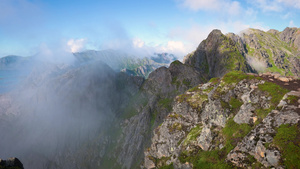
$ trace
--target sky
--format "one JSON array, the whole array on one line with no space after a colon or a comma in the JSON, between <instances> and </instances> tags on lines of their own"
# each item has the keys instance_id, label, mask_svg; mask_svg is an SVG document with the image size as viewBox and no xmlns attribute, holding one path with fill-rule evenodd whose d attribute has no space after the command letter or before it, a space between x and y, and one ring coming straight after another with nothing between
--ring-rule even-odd
<instances>
[{"instance_id":1,"label":"sky","mask_svg":"<svg viewBox=\"0 0 300 169\"><path fill-rule=\"evenodd\" d=\"M204 40L213 29L219 29L224 33L232 32L237 34L241 31L248 28L256 28L266 31L270 29L276 29L281 31L288 27L300 27L300 0L246 0L242 1L236 0L75 0L0 0L0 57L11 55L30 56L39 53L59 55L60 52L78 52L86 50L94 50L115 49L133 52L140 54L155 52L167 52L176 54L180 58L196 49L202 40Z\"/></svg>"}]
</instances>

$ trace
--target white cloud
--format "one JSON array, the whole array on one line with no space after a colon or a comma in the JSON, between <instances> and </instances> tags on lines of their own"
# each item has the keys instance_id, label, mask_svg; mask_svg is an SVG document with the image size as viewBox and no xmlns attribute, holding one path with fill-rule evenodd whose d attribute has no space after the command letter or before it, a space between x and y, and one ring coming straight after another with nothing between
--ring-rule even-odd
<instances>
[{"instance_id":1,"label":"white cloud","mask_svg":"<svg viewBox=\"0 0 300 169\"><path fill-rule=\"evenodd\" d=\"M254 5L258 8L259 8L263 11L265 12L272 11L278 12L283 10L282 6L279 4L277 0L248 0L248 2L253 4Z\"/></svg>"},{"instance_id":2,"label":"white cloud","mask_svg":"<svg viewBox=\"0 0 300 169\"><path fill-rule=\"evenodd\" d=\"M145 43L144 41L138 38L134 38L132 41L134 47L136 48L140 48L144 47Z\"/></svg>"},{"instance_id":3,"label":"white cloud","mask_svg":"<svg viewBox=\"0 0 300 169\"><path fill-rule=\"evenodd\" d=\"M280 17L283 19L287 19L291 17L292 15L292 13L290 12L289 12L284 15Z\"/></svg>"},{"instance_id":4,"label":"white cloud","mask_svg":"<svg viewBox=\"0 0 300 169\"><path fill-rule=\"evenodd\" d=\"M253 4L257 7L261 9L262 11L267 12L280 12L286 10L286 7L298 9L300 9L300 0L248 0L248 2ZM282 16L284 17L288 17L288 15L286 16Z\"/></svg>"},{"instance_id":5,"label":"white cloud","mask_svg":"<svg viewBox=\"0 0 300 169\"><path fill-rule=\"evenodd\" d=\"M239 2L238 1L222 0L177 0L182 7L187 8L194 11L204 10L207 11L211 11L219 13L225 13L230 15L234 15L234 16L238 15L243 11L241 6ZM225 9L227 10L222 10Z\"/></svg>"},{"instance_id":6,"label":"white cloud","mask_svg":"<svg viewBox=\"0 0 300 169\"><path fill-rule=\"evenodd\" d=\"M185 41L190 42L197 45L193 45L195 48L202 40L206 38L209 33L213 28L212 26L204 26L197 24L193 24L191 27L187 28L178 27L173 29L169 32L169 38L174 39L180 39Z\"/></svg>"},{"instance_id":7,"label":"white cloud","mask_svg":"<svg viewBox=\"0 0 300 169\"><path fill-rule=\"evenodd\" d=\"M187 51L186 47L182 41L168 41L166 46L163 48L165 52L178 53L179 53L183 54L187 52Z\"/></svg>"},{"instance_id":8,"label":"white cloud","mask_svg":"<svg viewBox=\"0 0 300 169\"><path fill-rule=\"evenodd\" d=\"M87 41L88 40L81 38L83 39L70 39L67 43L67 44L69 48L72 53L78 52L84 48Z\"/></svg>"},{"instance_id":9,"label":"white cloud","mask_svg":"<svg viewBox=\"0 0 300 169\"><path fill-rule=\"evenodd\" d=\"M37 51L38 51L37 55L39 60L55 63L66 63L66 64L70 63L74 61L74 57L70 51L66 50L67 48L65 41L58 41L60 42L50 43L41 43L36 50Z\"/></svg>"},{"instance_id":10,"label":"white cloud","mask_svg":"<svg viewBox=\"0 0 300 169\"><path fill-rule=\"evenodd\" d=\"M190 9L195 11L202 10L215 10L220 8L220 0L180 0L182 1L181 4L182 6Z\"/></svg>"},{"instance_id":11,"label":"white cloud","mask_svg":"<svg viewBox=\"0 0 300 169\"><path fill-rule=\"evenodd\" d=\"M284 3L283 4L289 7L297 8L300 9L300 0L276 0L280 3Z\"/></svg>"},{"instance_id":12,"label":"white cloud","mask_svg":"<svg viewBox=\"0 0 300 169\"><path fill-rule=\"evenodd\" d=\"M235 16L240 14L241 12L242 7L241 7L239 2L235 1L231 2L233 3L228 3L224 4L227 5L222 7L227 9L229 14Z\"/></svg>"},{"instance_id":13,"label":"white cloud","mask_svg":"<svg viewBox=\"0 0 300 169\"><path fill-rule=\"evenodd\" d=\"M289 27L295 27L294 21L292 19L289 23Z\"/></svg>"}]
</instances>

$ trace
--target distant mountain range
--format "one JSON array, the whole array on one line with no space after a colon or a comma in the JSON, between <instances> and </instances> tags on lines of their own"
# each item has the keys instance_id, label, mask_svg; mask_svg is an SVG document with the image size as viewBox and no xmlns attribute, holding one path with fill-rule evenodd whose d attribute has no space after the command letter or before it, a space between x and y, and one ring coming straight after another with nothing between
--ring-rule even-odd
<instances>
[{"instance_id":1,"label":"distant mountain range","mask_svg":"<svg viewBox=\"0 0 300 169\"><path fill-rule=\"evenodd\" d=\"M75 66L79 66L82 64L86 64L90 62L100 61L105 63L115 71L118 72L124 72L129 75L147 77L153 71L158 68L162 66L168 67L171 62L177 59L173 54L163 53L155 53L151 56L145 57L141 57L128 54L120 51L114 50L103 50L101 51L89 50L84 52L74 53L75 61L71 64ZM26 57L17 56L13 55L11 55L0 58L0 93L4 92L8 90L24 79L32 70L35 65L43 64L41 59L37 59L38 56Z\"/></svg>"},{"instance_id":2,"label":"distant mountain range","mask_svg":"<svg viewBox=\"0 0 300 169\"><path fill-rule=\"evenodd\" d=\"M151 56L147 57L143 57L131 55L128 54L120 51L114 50L103 50L101 51L90 50L86 51L77 53L73 53L79 63L84 63L92 61L101 61L105 63L115 70L125 72L130 75L136 75L146 77L154 70L159 67L163 66L167 66L173 61L177 59L173 54L163 53L155 53Z\"/></svg>"}]
</instances>

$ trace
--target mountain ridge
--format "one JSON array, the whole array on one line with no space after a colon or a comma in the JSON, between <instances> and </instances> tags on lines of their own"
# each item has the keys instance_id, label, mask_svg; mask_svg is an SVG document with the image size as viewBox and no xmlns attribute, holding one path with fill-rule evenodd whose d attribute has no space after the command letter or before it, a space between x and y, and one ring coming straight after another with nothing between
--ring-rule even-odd
<instances>
[{"instance_id":1,"label":"mountain ridge","mask_svg":"<svg viewBox=\"0 0 300 169\"><path fill-rule=\"evenodd\" d=\"M298 71L297 61L298 57L297 48L294 49L298 29L287 29L282 37L285 41L280 40L281 33L273 30L268 33L256 30L251 30L243 35L245 39L232 33L224 35L220 30L214 30L209 34L207 39L201 42L195 52L187 55L182 63L177 60L172 62L169 67L160 67L151 72L147 78L129 75L124 72L116 72L109 66L98 61L87 62L76 66L69 65L42 64L31 73L26 82L15 91L4 95L0 95L0 128L5 129L6 133L1 133L1 137L8 141L1 150L7 150L11 143L17 140L31 140L24 133L21 138L11 135L20 131L30 131L38 136L43 133L41 129L49 130L55 140L51 142L51 150L42 147L50 140L43 141L47 134L34 141L39 148L26 157L18 151L20 147L16 146L11 152L24 162L25 167L33 166L40 168L44 166L48 168L119 168L187 168L208 167L212 168L229 167L243 167L262 166L279 168L283 166L291 166L282 157L289 157L283 149L287 148L277 141L280 136L275 137L281 130L299 133L296 125L299 121L299 92L291 91L300 84L297 76L291 76ZM253 66L249 61L249 57L261 61L264 69L260 70ZM245 150L247 140L255 140L251 146L255 151ZM255 132L260 129L271 131L271 137L265 137L262 133ZM26 153L26 147L32 151L31 145L24 142L22 149ZM277 126L285 120L290 126ZM256 133L253 139L246 134ZM278 73L265 73L270 70ZM37 155L44 152L43 158ZM276 121L275 116L282 120ZM40 128L30 126L34 124ZM290 144L296 140L289 140ZM261 37L266 37L265 42Z\"/></svg>"},{"instance_id":2,"label":"mountain ridge","mask_svg":"<svg viewBox=\"0 0 300 169\"><path fill-rule=\"evenodd\" d=\"M213 30L208 36L206 40L203 40L195 51L184 57L183 63L194 66L202 72L210 74L210 77L219 77L232 70L240 70L244 72L277 72L282 74L299 76L300 56L299 52L300 30L299 28L287 28L281 32L274 30L270 30L268 33L257 29L249 29L242 31L240 36L232 33L222 34L220 30Z\"/></svg>"}]
</instances>

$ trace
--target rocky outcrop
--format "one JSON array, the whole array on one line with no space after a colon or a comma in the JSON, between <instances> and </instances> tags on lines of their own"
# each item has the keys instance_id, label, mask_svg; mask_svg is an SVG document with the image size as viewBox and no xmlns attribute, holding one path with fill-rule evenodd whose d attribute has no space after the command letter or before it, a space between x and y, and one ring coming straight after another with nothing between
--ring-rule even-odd
<instances>
[{"instance_id":1,"label":"rocky outcrop","mask_svg":"<svg viewBox=\"0 0 300 169\"><path fill-rule=\"evenodd\" d=\"M290 28L289 27L285 28L280 34L279 37L280 39L288 44L290 45L288 46L295 48L299 51L300 51L300 29L298 28Z\"/></svg>"},{"instance_id":2,"label":"rocky outcrop","mask_svg":"<svg viewBox=\"0 0 300 169\"><path fill-rule=\"evenodd\" d=\"M172 106L174 97L197 84L202 83L208 78L202 75L192 67L185 65L178 61L174 61L169 68L163 67L159 68L152 72L144 83L141 90L143 91L141 98L146 98L146 101L143 106L136 105L135 109L140 113L125 120L125 123L122 123L122 130L123 136L119 139L124 141L120 146L120 152L117 160L119 164L123 164L123 167L128 168L137 167L141 164L143 155L143 150L150 145L151 134L152 129L156 128L168 114Z\"/></svg>"},{"instance_id":3,"label":"rocky outcrop","mask_svg":"<svg viewBox=\"0 0 300 169\"><path fill-rule=\"evenodd\" d=\"M204 41L202 41L196 50L192 53L185 56L184 63L191 65L203 72L209 73L210 77L220 77L230 70L240 70L244 72L277 72L283 75L289 75L300 76L300 68L299 51L300 39L299 28L286 28L284 31L280 32L276 30L271 30L267 32L255 29L248 29L244 31L239 35L231 33L224 35L218 30L213 30Z\"/></svg>"},{"instance_id":4,"label":"rocky outcrop","mask_svg":"<svg viewBox=\"0 0 300 169\"><path fill-rule=\"evenodd\" d=\"M246 56L252 67L259 72L267 71L271 71L280 73L284 75L294 75L299 76L299 68L297 64L299 64L299 58L297 55L297 47L288 45L292 42L287 40L292 37L296 38L298 36L295 34L287 33L290 28L286 28L284 32L278 33L274 33L274 31L266 32L254 29L249 29L242 34L242 38L244 39L245 45L248 52L247 52Z\"/></svg>"},{"instance_id":5,"label":"rocky outcrop","mask_svg":"<svg viewBox=\"0 0 300 169\"><path fill-rule=\"evenodd\" d=\"M184 58L184 63L195 67L201 71L207 73L212 77L221 77L226 73L233 70L239 70L247 72L250 71L245 58L242 54L242 50L239 50L239 48L243 49L243 43L241 43L241 38L232 34L228 37L222 34L220 30L213 30L208 36L206 40L202 41L196 50L192 53L188 55Z\"/></svg>"},{"instance_id":6,"label":"rocky outcrop","mask_svg":"<svg viewBox=\"0 0 300 169\"><path fill-rule=\"evenodd\" d=\"M0 159L0 168L3 169L24 169L23 165L20 161L19 159L14 157L15 158L10 158L6 160L4 160Z\"/></svg>"},{"instance_id":7,"label":"rocky outcrop","mask_svg":"<svg viewBox=\"0 0 300 169\"><path fill-rule=\"evenodd\" d=\"M292 105L286 105L280 110L272 110L264 120L252 130L250 132L246 137L244 137L242 141L238 143L238 144L227 156L227 160L239 167L249 167L249 164L245 163L249 155L253 156L259 163L266 167L270 167L283 168L282 164L280 164L280 160L284 160L281 153L277 146L268 146L268 144L272 143L274 139L274 135L276 135L276 129L283 124L288 124L292 125L300 123L300 116L297 112L299 108ZM290 92L283 98L282 102L287 99L287 95L293 94ZM294 93L299 99L300 92L296 92L298 94ZM286 158L291 158L290 156Z\"/></svg>"},{"instance_id":8,"label":"rocky outcrop","mask_svg":"<svg viewBox=\"0 0 300 169\"><path fill-rule=\"evenodd\" d=\"M208 83L199 85L176 97L176 101L172 109L161 125L154 130L154 134L151 145L145 152L144 167L149 168L162 167L167 166L177 168L197 168L207 166L214 168L250 167L261 165L265 167L272 167L279 168L283 167L282 161L286 161L288 157L276 141L273 141L278 131L278 128L284 124L297 125L300 119L299 113L300 107L300 91L290 91L283 86L289 86L283 84L279 77L271 82L268 77L269 74L264 74L260 76L248 75L236 72L226 74L222 79L213 79ZM288 84L299 83L300 81L290 78ZM300 129L298 133L300 136Z\"/></svg>"}]
</instances>

